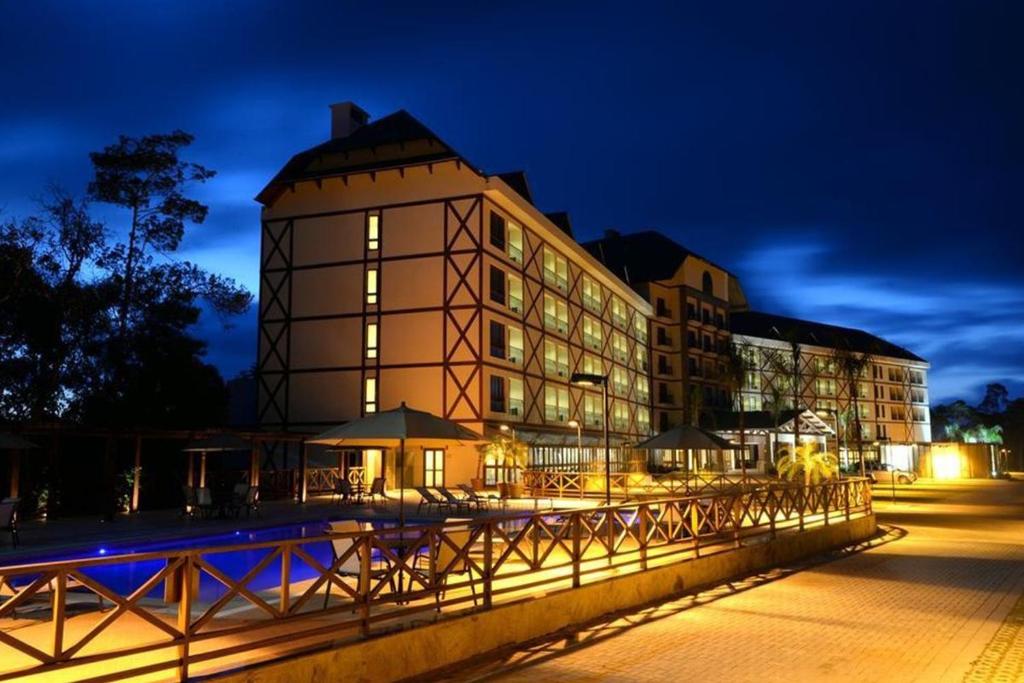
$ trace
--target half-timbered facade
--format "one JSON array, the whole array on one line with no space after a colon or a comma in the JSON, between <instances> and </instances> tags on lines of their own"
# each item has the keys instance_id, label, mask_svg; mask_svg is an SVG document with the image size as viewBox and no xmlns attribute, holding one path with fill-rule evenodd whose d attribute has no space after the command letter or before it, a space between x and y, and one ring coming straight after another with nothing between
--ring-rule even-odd
<instances>
[{"instance_id":1,"label":"half-timbered facade","mask_svg":"<svg viewBox=\"0 0 1024 683\"><path fill-rule=\"evenodd\" d=\"M265 427L314 431L406 402L489 435L504 424L516 428L521 439L542 444L546 436L576 437L568 422L577 420L590 441L601 431L605 416L599 393L569 385L573 371L608 375L610 430L617 442L635 441L651 431L647 341L651 306L575 242L564 214L544 214L534 206L523 174L488 175L477 169L408 113L401 111L371 123L360 109L349 103L333 107L332 140L295 156L257 197L263 203L258 376L260 421ZM466 481L476 465L474 454L454 459L427 453L408 464L408 482Z\"/></svg>"},{"instance_id":2,"label":"half-timbered facade","mask_svg":"<svg viewBox=\"0 0 1024 683\"><path fill-rule=\"evenodd\" d=\"M861 427L861 443L884 460L909 469L915 467L915 444L931 442L927 384L928 363L908 350L863 331L757 312L735 312L732 317L732 341L747 358L749 369L741 397L745 410L792 409L795 398L793 387L794 377L799 383L800 407L816 411L838 426L841 454L855 449L857 416ZM855 381L850 381L840 368L836 349L842 349L856 356L867 356L869 361ZM794 343L798 348L799 372L794 372Z\"/></svg>"}]
</instances>

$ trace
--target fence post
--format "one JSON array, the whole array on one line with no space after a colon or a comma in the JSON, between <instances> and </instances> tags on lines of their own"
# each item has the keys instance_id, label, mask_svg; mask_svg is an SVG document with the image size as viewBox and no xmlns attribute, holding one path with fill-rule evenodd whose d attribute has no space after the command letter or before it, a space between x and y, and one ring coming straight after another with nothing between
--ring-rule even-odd
<instances>
[{"instance_id":1,"label":"fence post","mask_svg":"<svg viewBox=\"0 0 1024 683\"><path fill-rule=\"evenodd\" d=\"M850 506L850 481L848 479L843 485L844 498L845 516L846 521L849 521L851 517Z\"/></svg>"},{"instance_id":2,"label":"fence post","mask_svg":"<svg viewBox=\"0 0 1024 683\"><path fill-rule=\"evenodd\" d=\"M484 527L484 555L483 559L484 565L484 592L483 601L485 610L492 608L493 572L493 522L487 521Z\"/></svg>"},{"instance_id":3,"label":"fence post","mask_svg":"<svg viewBox=\"0 0 1024 683\"><path fill-rule=\"evenodd\" d=\"M573 588L579 588L581 584L580 574L581 570L581 522L580 515L583 513L576 511L572 517L572 557L573 561L572 568L572 582Z\"/></svg>"},{"instance_id":4,"label":"fence post","mask_svg":"<svg viewBox=\"0 0 1024 683\"><path fill-rule=\"evenodd\" d=\"M58 570L53 581L54 586L52 597L52 647L53 657L59 661L63 651L63 641L65 621L65 607L66 599L67 577L64 570Z\"/></svg>"},{"instance_id":5,"label":"fence post","mask_svg":"<svg viewBox=\"0 0 1024 683\"><path fill-rule=\"evenodd\" d=\"M803 532L805 527L804 522L805 512L807 505L807 486L800 486L799 491L799 530Z\"/></svg>"},{"instance_id":6,"label":"fence post","mask_svg":"<svg viewBox=\"0 0 1024 683\"><path fill-rule=\"evenodd\" d=\"M698 511L699 503L696 498L691 498L690 502L691 522L691 533L693 541L693 549L696 557L700 558L700 536L699 515Z\"/></svg>"},{"instance_id":7,"label":"fence post","mask_svg":"<svg viewBox=\"0 0 1024 683\"><path fill-rule=\"evenodd\" d=\"M290 604L290 581L291 549L290 545L283 545L281 555L281 573L280 594L279 611L282 616L287 615Z\"/></svg>"},{"instance_id":8,"label":"fence post","mask_svg":"<svg viewBox=\"0 0 1024 683\"><path fill-rule=\"evenodd\" d=\"M648 520L649 504L643 504L637 508L638 520L638 531L639 541L641 570L646 571L648 567L647 562Z\"/></svg>"},{"instance_id":9,"label":"fence post","mask_svg":"<svg viewBox=\"0 0 1024 683\"><path fill-rule=\"evenodd\" d=\"M772 484L769 484L767 490L768 503L770 526L770 536L773 541L776 537L776 530L777 504L775 490Z\"/></svg>"},{"instance_id":10,"label":"fence post","mask_svg":"<svg viewBox=\"0 0 1024 683\"><path fill-rule=\"evenodd\" d=\"M368 637L370 633L369 619L370 615L370 567L372 551L372 544L371 535L367 534L359 541L363 546L363 552L359 554L360 570L358 589L360 602L361 624L361 632L364 637Z\"/></svg>"},{"instance_id":11,"label":"fence post","mask_svg":"<svg viewBox=\"0 0 1024 683\"><path fill-rule=\"evenodd\" d=\"M825 526L829 526L829 505L830 493L832 489L832 484L827 484L822 487L823 495L824 521Z\"/></svg>"},{"instance_id":12,"label":"fence post","mask_svg":"<svg viewBox=\"0 0 1024 683\"><path fill-rule=\"evenodd\" d=\"M191 608L194 595L195 584L192 577L194 570L191 555L186 555L182 566L178 573L179 583L178 593L179 597L177 621L177 626L182 638L179 648L179 679L183 681L187 680L189 675L190 636Z\"/></svg>"},{"instance_id":13,"label":"fence post","mask_svg":"<svg viewBox=\"0 0 1024 683\"><path fill-rule=\"evenodd\" d=\"M742 518L743 503L742 499L744 494L742 493L732 499L730 510L730 516L733 528L733 543L736 548L740 548L740 530Z\"/></svg>"},{"instance_id":14,"label":"fence post","mask_svg":"<svg viewBox=\"0 0 1024 683\"><path fill-rule=\"evenodd\" d=\"M614 559L614 542L615 538L614 527L614 516L609 506L605 506L605 517L607 529L608 545L608 564L612 566Z\"/></svg>"}]
</instances>

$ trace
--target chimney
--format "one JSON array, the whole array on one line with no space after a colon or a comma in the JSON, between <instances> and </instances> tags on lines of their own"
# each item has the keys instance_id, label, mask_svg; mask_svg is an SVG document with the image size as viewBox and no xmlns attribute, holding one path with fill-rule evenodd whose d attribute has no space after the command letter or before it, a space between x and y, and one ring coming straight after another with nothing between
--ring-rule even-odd
<instances>
[{"instance_id":1,"label":"chimney","mask_svg":"<svg viewBox=\"0 0 1024 683\"><path fill-rule=\"evenodd\" d=\"M367 112L352 102L343 102L329 105L331 112L331 139L338 139L347 137L359 128L367 123L369 119Z\"/></svg>"}]
</instances>

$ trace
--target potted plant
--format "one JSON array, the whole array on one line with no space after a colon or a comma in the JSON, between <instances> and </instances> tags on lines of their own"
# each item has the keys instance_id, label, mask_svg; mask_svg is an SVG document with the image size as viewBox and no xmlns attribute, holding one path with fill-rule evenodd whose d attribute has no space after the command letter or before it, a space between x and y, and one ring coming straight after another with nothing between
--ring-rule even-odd
<instances>
[{"instance_id":1,"label":"potted plant","mask_svg":"<svg viewBox=\"0 0 1024 683\"><path fill-rule=\"evenodd\" d=\"M481 444L476 447L478 457L476 471L476 476L471 478L470 483L471 487L477 491L482 491L485 487L484 469L485 461L488 455L491 444Z\"/></svg>"},{"instance_id":2,"label":"potted plant","mask_svg":"<svg viewBox=\"0 0 1024 683\"><path fill-rule=\"evenodd\" d=\"M499 434L482 447L480 461L488 458L501 466L505 474L503 484L499 483L499 490L502 494L512 498L519 498L524 496L524 486L518 473L525 468L528 454L527 445L503 434Z\"/></svg>"}]
</instances>

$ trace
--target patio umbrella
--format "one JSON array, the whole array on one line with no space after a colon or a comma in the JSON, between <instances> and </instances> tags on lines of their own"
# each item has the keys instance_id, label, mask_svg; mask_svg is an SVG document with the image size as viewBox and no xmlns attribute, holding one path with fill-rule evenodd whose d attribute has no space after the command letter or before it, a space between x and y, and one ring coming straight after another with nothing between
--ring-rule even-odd
<instances>
[{"instance_id":1,"label":"patio umbrella","mask_svg":"<svg viewBox=\"0 0 1024 683\"><path fill-rule=\"evenodd\" d=\"M406 447L435 447L454 443L458 444L473 443L484 441L483 437L457 423L426 412L408 408L404 402L398 408L371 414L364 417L327 430L306 442L337 447L350 446L389 448L398 448L400 501L399 506L399 525L404 527L404 471Z\"/></svg>"},{"instance_id":2,"label":"patio umbrella","mask_svg":"<svg viewBox=\"0 0 1024 683\"><path fill-rule=\"evenodd\" d=\"M636 445L640 449L689 450L717 450L721 455L721 450L734 448L733 444L727 440L707 430L692 425L681 425L657 435ZM684 461L686 477L689 478L689 454Z\"/></svg>"}]
</instances>

